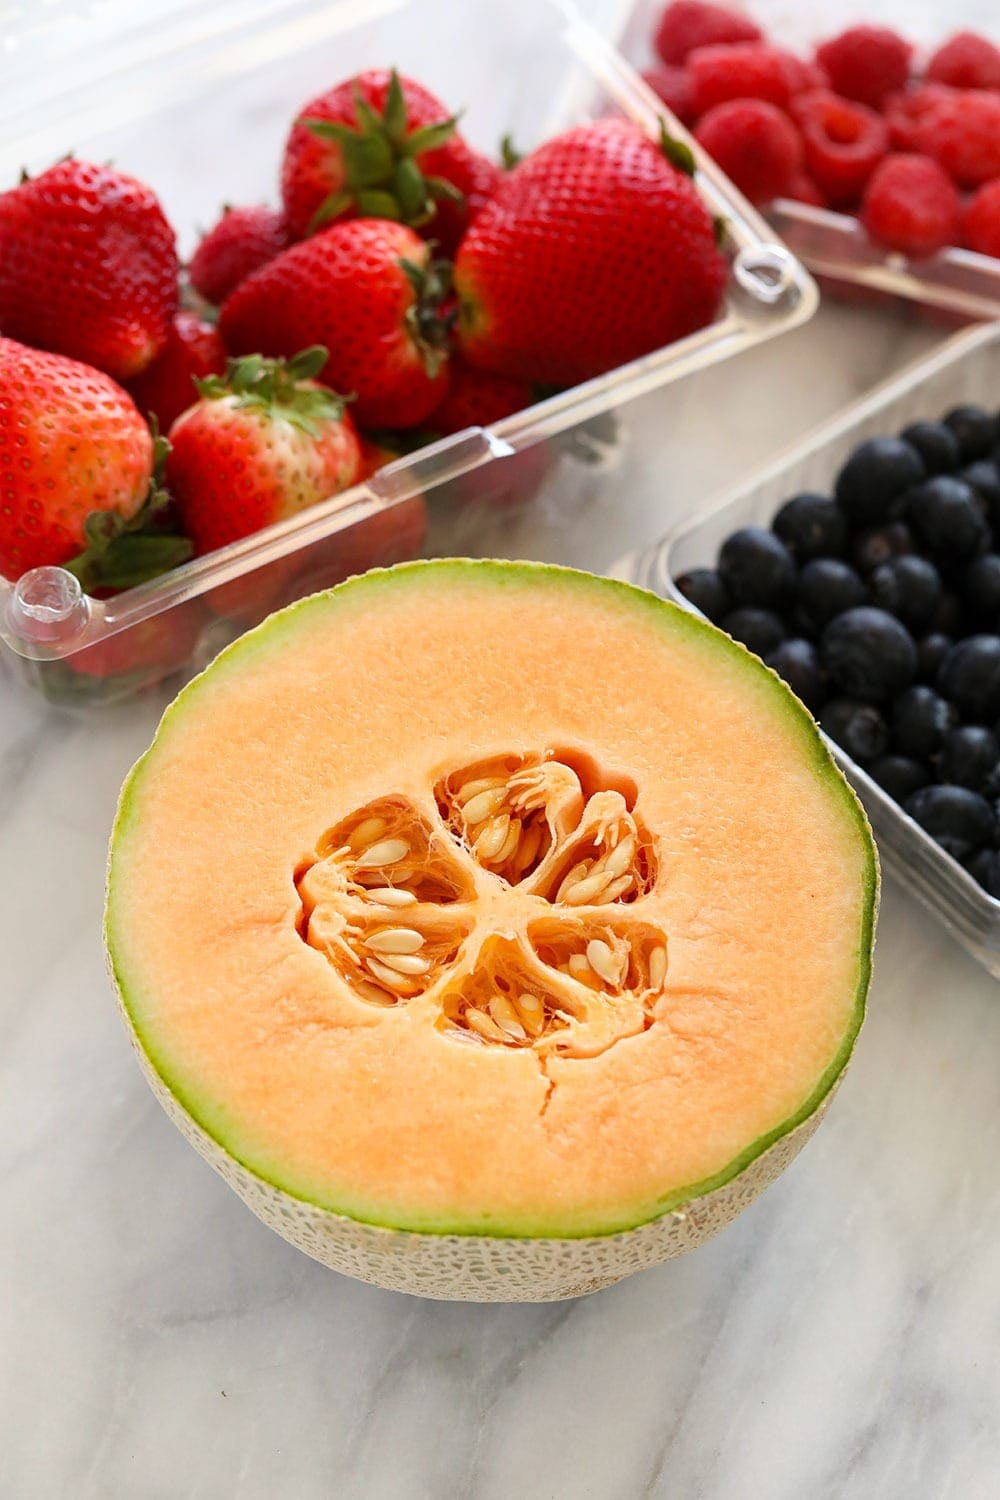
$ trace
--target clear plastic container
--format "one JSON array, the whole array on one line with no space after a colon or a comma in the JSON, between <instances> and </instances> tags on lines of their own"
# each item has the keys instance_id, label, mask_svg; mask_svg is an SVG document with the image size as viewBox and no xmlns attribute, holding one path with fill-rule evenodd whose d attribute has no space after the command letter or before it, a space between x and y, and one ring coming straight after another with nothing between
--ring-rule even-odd
<instances>
[{"instance_id":1,"label":"clear plastic container","mask_svg":"<svg viewBox=\"0 0 1000 1500\"><path fill-rule=\"evenodd\" d=\"M507 131L524 150L570 124L611 111L621 112L655 135L660 110L609 44L563 0L408 0L216 0L210 7L190 0L157 0L139 10L130 0L107 0L94 15L61 15L57 28L46 23L47 9L24 8L0 105L0 182L14 182L22 165L38 170L65 151L107 160L151 183L179 231L182 254L191 250L198 226L214 221L220 202L273 199L284 136L299 107L316 92L365 67L393 65L416 76L463 113L461 130L477 146L494 151ZM51 698L69 702L108 701L209 657L234 634L286 600L359 570L423 553L502 551L516 511L555 483L564 491L587 481L587 466L572 459L605 443L606 416L623 403L797 325L813 313L818 295L810 278L712 164L699 158L700 187L711 211L726 218L732 273L724 309L712 327L533 407L488 429L472 428L402 458L341 497L109 600L87 599L63 569L35 570L14 584L0 581L0 625L5 663Z\"/></svg>"},{"instance_id":2,"label":"clear plastic container","mask_svg":"<svg viewBox=\"0 0 1000 1500\"><path fill-rule=\"evenodd\" d=\"M781 198L767 209L767 219L789 249L810 268L825 289L857 299L859 287L871 298L914 300L969 320L1000 316L1000 260L957 248L950 248L918 262L871 242L857 218ZM917 63L957 30L972 29L1000 43L1000 11L991 0L957 0L944 11L939 0L910 0L902 22L899 0L872 0L833 11L797 0L750 0L734 8L744 10L776 44L809 56L816 44L855 22L887 25L905 35L917 47ZM652 36L666 0L640 0L622 6L617 29L620 52L639 71L654 62Z\"/></svg>"},{"instance_id":3,"label":"clear plastic container","mask_svg":"<svg viewBox=\"0 0 1000 1500\"><path fill-rule=\"evenodd\" d=\"M768 526L780 505L793 494L805 491L827 492L836 472L857 444L872 436L894 433L917 418L936 418L958 403L995 403L1000 386L1000 324L981 325L949 339L931 356L917 361L805 437L697 516L680 524L654 547L625 559L615 568L618 575L691 608L672 580L692 567L713 564L722 541L733 531L745 525ZM831 740L829 747L864 801L886 864L991 974L1000 979L1000 902L988 895L958 863L951 858Z\"/></svg>"}]
</instances>

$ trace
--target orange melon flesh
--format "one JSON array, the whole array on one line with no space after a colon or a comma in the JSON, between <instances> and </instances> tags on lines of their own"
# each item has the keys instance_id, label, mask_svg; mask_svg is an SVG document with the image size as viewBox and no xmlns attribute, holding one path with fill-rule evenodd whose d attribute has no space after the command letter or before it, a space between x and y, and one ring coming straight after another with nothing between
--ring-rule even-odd
<instances>
[{"instance_id":1,"label":"orange melon flesh","mask_svg":"<svg viewBox=\"0 0 1000 1500\"><path fill-rule=\"evenodd\" d=\"M140 1046L171 1093L230 1157L291 1196L367 1223L434 1233L534 1237L600 1235L641 1224L726 1182L819 1107L843 1070L862 1020L878 877L868 824L803 707L758 660L700 619L628 586L541 565L452 561L408 565L370 574L286 609L230 648L178 697L125 787L112 843L106 933L114 975ZM295 876L317 859L317 842L342 819L387 795L407 800L437 829L436 784L454 768L556 749L631 791L651 852L649 888L615 906L615 921L648 923L667 937L668 971L639 1028L584 1056L530 1045L458 1045L442 1024L442 995L495 933L520 933L543 909L542 899L483 870L458 843L455 857L476 881L464 947L429 990L395 1004L369 1004L326 954L303 940L303 906Z\"/></svg>"}]
</instances>

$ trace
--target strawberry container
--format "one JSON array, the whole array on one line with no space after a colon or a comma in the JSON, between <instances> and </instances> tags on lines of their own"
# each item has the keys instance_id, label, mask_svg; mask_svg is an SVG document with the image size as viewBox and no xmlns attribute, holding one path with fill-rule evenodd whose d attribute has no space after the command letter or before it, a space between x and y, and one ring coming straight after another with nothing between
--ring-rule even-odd
<instances>
[{"instance_id":1,"label":"strawberry container","mask_svg":"<svg viewBox=\"0 0 1000 1500\"><path fill-rule=\"evenodd\" d=\"M198 227L213 222L221 202L274 201L283 138L299 107L315 93L365 67L394 65L420 79L462 114L462 130L475 146L493 151L509 131L523 151L570 124L613 111L656 133L659 111L616 52L562 0L487 0L461 7L438 0L289 0L218 0L210 7L155 0L139 18L126 0L50 20L33 7L16 8L7 36L8 74L0 104L0 181L12 186L22 166L39 171L66 151L114 164L152 184L178 232L182 257L193 249ZM699 160L700 187L712 213L726 218L731 275L725 306L716 322L693 336L557 395L489 428L472 427L400 459L336 499L109 599L87 598L63 568L42 568L0 586L0 651L7 667L53 700L104 703L206 660L238 632L283 602L364 568L426 553L532 552L531 532L516 519L525 507L557 505L564 516L592 482L594 452L606 453L609 416L623 403L803 322L813 313L817 295L810 277L709 161Z\"/></svg>"},{"instance_id":2,"label":"strawberry container","mask_svg":"<svg viewBox=\"0 0 1000 1500\"><path fill-rule=\"evenodd\" d=\"M896 432L918 418L936 418L951 407L966 403L994 404L1000 385L1000 323L981 325L951 337L930 356L917 361L799 441L696 517L682 522L658 544L619 562L616 573L690 608L672 580L690 568L713 564L722 541L737 528L750 525L768 526L782 503L794 494L809 491L828 493L836 472L857 445L868 438ZM1000 979L1000 902L989 895L962 866L947 855L840 747L830 742L831 750L863 799L885 863L991 974Z\"/></svg>"},{"instance_id":3,"label":"strawberry container","mask_svg":"<svg viewBox=\"0 0 1000 1500\"><path fill-rule=\"evenodd\" d=\"M901 299L940 309L953 322L1000 317L1000 259L955 247L916 261L870 241L857 217L779 198L765 210L767 219L781 239L818 278L824 291L852 300L885 301ZM868 23L896 29L914 44L917 68L935 48L956 32L968 28L1000 44L1000 11L986 0L961 0L945 9L934 0L918 0L902 9L897 0L871 0L870 4L833 10L786 0L735 0L730 8L744 11L775 44L809 57L817 44L853 24ZM617 32L619 51L638 72L654 62L652 36L666 0L637 0L620 11Z\"/></svg>"}]
</instances>

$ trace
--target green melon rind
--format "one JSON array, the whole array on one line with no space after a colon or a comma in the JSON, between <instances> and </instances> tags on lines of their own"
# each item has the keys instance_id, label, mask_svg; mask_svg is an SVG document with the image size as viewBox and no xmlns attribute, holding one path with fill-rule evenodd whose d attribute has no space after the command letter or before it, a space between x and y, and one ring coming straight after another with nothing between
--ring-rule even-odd
<instances>
[{"instance_id":1,"label":"green melon rind","mask_svg":"<svg viewBox=\"0 0 1000 1500\"><path fill-rule=\"evenodd\" d=\"M864 1019L870 977L879 891L879 868L871 829L861 803L827 749L811 716L781 679L741 645L699 617L658 596L625 583L549 564L457 559L410 562L370 572L289 605L231 644L197 677L185 686L165 711L152 744L132 768L124 783L111 836L104 932L108 965L131 1034L166 1091L227 1158L263 1185L326 1214L334 1220L420 1236L482 1237L500 1240L580 1240L619 1235L671 1215L725 1188L780 1142L803 1127L827 1100L848 1064ZM142 779L159 747L183 721L187 710L207 686L258 657L261 649L278 648L311 611L363 600L366 591L399 585L401 579L457 573L470 580L476 574L495 584L514 587L539 576L563 586L598 591L644 611L657 624L669 617L671 630L682 627L701 644L736 655L753 668L762 689L774 697L774 706L799 733L815 767L856 825L865 856L864 901L857 960L858 977L851 1020L835 1056L800 1109L760 1137L712 1176L675 1190L622 1216L572 1225L532 1219L510 1226L408 1215L388 1219L376 1207L326 1203L277 1179L277 1174L232 1147L238 1126L220 1103L194 1096L142 1031L136 997L140 987L126 976L115 934L115 861L138 810Z\"/></svg>"}]
</instances>

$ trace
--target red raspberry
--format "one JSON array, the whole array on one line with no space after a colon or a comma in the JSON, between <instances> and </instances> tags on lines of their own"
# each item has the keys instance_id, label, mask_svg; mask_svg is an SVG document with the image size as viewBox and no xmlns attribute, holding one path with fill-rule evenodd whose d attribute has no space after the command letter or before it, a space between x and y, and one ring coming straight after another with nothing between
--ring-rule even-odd
<instances>
[{"instance_id":1,"label":"red raspberry","mask_svg":"<svg viewBox=\"0 0 1000 1500\"><path fill-rule=\"evenodd\" d=\"M794 54L783 49L774 49L785 59L786 69L791 97L812 90L829 88L829 80L824 69L812 60L799 58Z\"/></svg>"},{"instance_id":2,"label":"red raspberry","mask_svg":"<svg viewBox=\"0 0 1000 1500\"><path fill-rule=\"evenodd\" d=\"M691 125L695 117L690 79L686 68L657 64L643 73L644 80L682 123Z\"/></svg>"},{"instance_id":3,"label":"red raspberry","mask_svg":"<svg viewBox=\"0 0 1000 1500\"><path fill-rule=\"evenodd\" d=\"M688 64L695 112L699 116L716 105L733 99L758 98L781 107L786 107L793 93L787 54L765 45L742 45L704 47L691 54Z\"/></svg>"},{"instance_id":4,"label":"red raspberry","mask_svg":"<svg viewBox=\"0 0 1000 1500\"><path fill-rule=\"evenodd\" d=\"M717 4L704 3L700 0L674 0L664 10L654 36L654 47L662 61L670 65L682 65L693 50L706 46L759 41L762 35L758 27L744 15Z\"/></svg>"},{"instance_id":5,"label":"red raspberry","mask_svg":"<svg viewBox=\"0 0 1000 1500\"><path fill-rule=\"evenodd\" d=\"M762 204L786 193L802 160L801 142L795 127L779 109L763 100L745 99L729 101L714 107L701 120L695 132L696 139L752 203Z\"/></svg>"},{"instance_id":6,"label":"red raspberry","mask_svg":"<svg viewBox=\"0 0 1000 1500\"><path fill-rule=\"evenodd\" d=\"M856 201L875 167L888 150L888 130L882 118L864 105L847 100L827 90L816 90L802 95L792 103L791 112L802 132L806 170L830 203L836 206L847 206Z\"/></svg>"},{"instance_id":7,"label":"red raspberry","mask_svg":"<svg viewBox=\"0 0 1000 1500\"><path fill-rule=\"evenodd\" d=\"M795 175L785 192L784 196L797 202L820 208L828 207L828 202L815 183L804 171L799 171Z\"/></svg>"},{"instance_id":8,"label":"red raspberry","mask_svg":"<svg viewBox=\"0 0 1000 1500\"><path fill-rule=\"evenodd\" d=\"M916 149L935 158L960 187L972 188L1000 174L1000 98L987 91L954 92L942 100L919 121L915 131Z\"/></svg>"},{"instance_id":9,"label":"red raspberry","mask_svg":"<svg viewBox=\"0 0 1000 1500\"><path fill-rule=\"evenodd\" d=\"M964 244L971 250L990 256L1000 257L1000 179L994 179L980 187L967 202L964 210L962 227Z\"/></svg>"},{"instance_id":10,"label":"red raspberry","mask_svg":"<svg viewBox=\"0 0 1000 1500\"><path fill-rule=\"evenodd\" d=\"M918 124L944 99L950 97L951 90L939 84L932 83L887 97L883 105L883 114L889 129L890 143L893 150L907 152L917 150L916 136Z\"/></svg>"},{"instance_id":11,"label":"red raspberry","mask_svg":"<svg viewBox=\"0 0 1000 1500\"><path fill-rule=\"evenodd\" d=\"M991 41L970 31L964 31L953 36L933 54L927 66L926 76L929 80L956 88L989 89L1000 89L1000 50Z\"/></svg>"},{"instance_id":12,"label":"red raspberry","mask_svg":"<svg viewBox=\"0 0 1000 1500\"><path fill-rule=\"evenodd\" d=\"M878 106L887 94L902 89L907 82L912 48L905 40L887 28L867 25L859 25L850 28L820 46L816 53L817 60L827 72L833 90L845 97L874 107Z\"/></svg>"},{"instance_id":13,"label":"red raspberry","mask_svg":"<svg viewBox=\"0 0 1000 1500\"><path fill-rule=\"evenodd\" d=\"M929 256L957 240L961 215L961 202L953 183L936 161L916 153L887 156L875 169L866 188L861 211L862 221L871 238L907 255L919 258Z\"/></svg>"}]
</instances>

